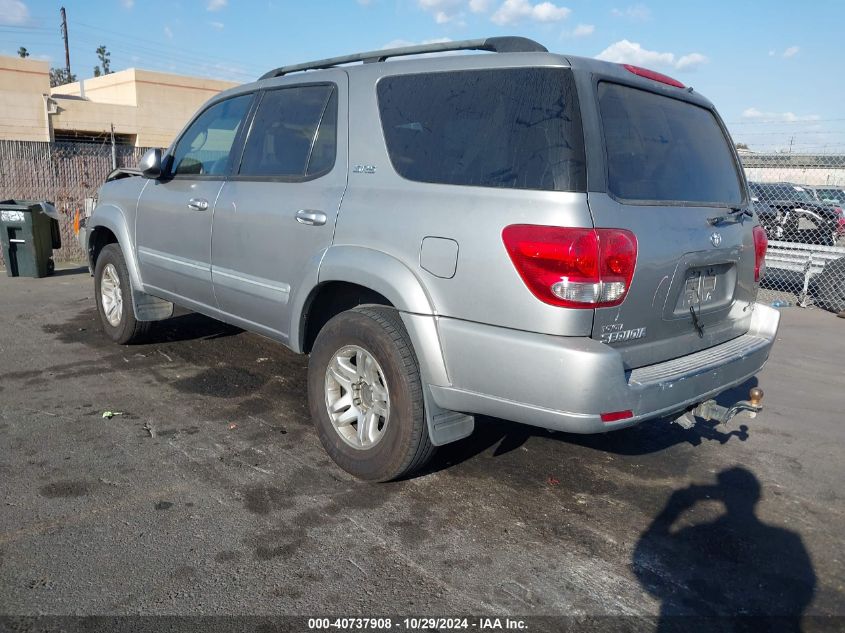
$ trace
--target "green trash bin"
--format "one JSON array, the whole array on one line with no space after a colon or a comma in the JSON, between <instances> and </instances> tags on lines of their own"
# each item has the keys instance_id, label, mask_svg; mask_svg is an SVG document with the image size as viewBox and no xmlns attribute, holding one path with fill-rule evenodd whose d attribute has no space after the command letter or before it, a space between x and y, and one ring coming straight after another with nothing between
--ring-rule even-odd
<instances>
[{"instance_id":1,"label":"green trash bin","mask_svg":"<svg viewBox=\"0 0 845 633\"><path fill-rule=\"evenodd\" d=\"M51 203L21 200L0 201L0 236L7 277L22 276L39 278L51 274L54 269L52 251L61 247L61 240L57 212Z\"/></svg>"}]
</instances>

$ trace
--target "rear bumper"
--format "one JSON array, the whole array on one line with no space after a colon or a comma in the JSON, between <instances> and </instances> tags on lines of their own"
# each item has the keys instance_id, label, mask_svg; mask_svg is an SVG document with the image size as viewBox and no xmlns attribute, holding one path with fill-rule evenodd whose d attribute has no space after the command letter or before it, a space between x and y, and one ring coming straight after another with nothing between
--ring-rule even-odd
<instances>
[{"instance_id":1,"label":"rear bumper","mask_svg":"<svg viewBox=\"0 0 845 633\"><path fill-rule=\"evenodd\" d=\"M576 433L600 433L633 425L644 420L676 414L743 382L757 373L765 363L776 335L780 316L777 310L756 303L749 333L725 343L684 357L626 372L620 355L611 347L591 339L547 336L448 319L440 319L439 330L451 386L431 386L436 404L445 409L498 417L542 427ZM600 413L631 410L634 417L610 423L602 422Z\"/></svg>"}]
</instances>

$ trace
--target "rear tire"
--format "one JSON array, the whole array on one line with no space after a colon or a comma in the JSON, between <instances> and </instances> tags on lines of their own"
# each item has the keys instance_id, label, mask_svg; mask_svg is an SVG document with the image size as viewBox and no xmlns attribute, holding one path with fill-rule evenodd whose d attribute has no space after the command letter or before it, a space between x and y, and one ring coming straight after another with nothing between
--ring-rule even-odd
<instances>
[{"instance_id":1,"label":"rear tire","mask_svg":"<svg viewBox=\"0 0 845 633\"><path fill-rule=\"evenodd\" d=\"M108 244L102 250L97 259L95 269L95 297L100 318L103 328L108 337L120 344L130 344L142 340L149 330L150 322L141 322L135 318L131 293L131 284L127 268L120 247L116 244Z\"/></svg>"},{"instance_id":2,"label":"rear tire","mask_svg":"<svg viewBox=\"0 0 845 633\"><path fill-rule=\"evenodd\" d=\"M379 306L363 306L338 314L323 327L317 337L309 359L308 376L309 408L320 440L330 457L343 469L358 478L369 481L388 481L405 476L421 468L433 455L434 449L429 437L423 401L423 390L417 359L402 320L395 309ZM374 422L368 427L367 411L372 412Z\"/></svg>"}]
</instances>

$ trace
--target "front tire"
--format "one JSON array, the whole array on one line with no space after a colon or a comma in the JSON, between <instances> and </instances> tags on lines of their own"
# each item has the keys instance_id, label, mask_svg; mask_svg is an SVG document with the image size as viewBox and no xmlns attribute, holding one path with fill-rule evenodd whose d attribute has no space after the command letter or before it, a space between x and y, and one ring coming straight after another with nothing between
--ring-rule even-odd
<instances>
[{"instance_id":1,"label":"front tire","mask_svg":"<svg viewBox=\"0 0 845 633\"><path fill-rule=\"evenodd\" d=\"M134 314L131 292L131 285L127 268L120 247L116 244L108 244L102 250L97 259L95 269L95 295L99 315L105 333L114 341L120 344L134 343L142 339L148 331L150 323L138 321Z\"/></svg>"},{"instance_id":2,"label":"front tire","mask_svg":"<svg viewBox=\"0 0 845 633\"><path fill-rule=\"evenodd\" d=\"M417 359L401 318L395 309L379 306L362 306L335 316L320 331L311 353L308 370L309 407L320 440L330 457L342 468L354 476L367 481L388 481L405 476L421 468L433 455L434 449L429 437L423 401L423 390Z\"/></svg>"}]
</instances>

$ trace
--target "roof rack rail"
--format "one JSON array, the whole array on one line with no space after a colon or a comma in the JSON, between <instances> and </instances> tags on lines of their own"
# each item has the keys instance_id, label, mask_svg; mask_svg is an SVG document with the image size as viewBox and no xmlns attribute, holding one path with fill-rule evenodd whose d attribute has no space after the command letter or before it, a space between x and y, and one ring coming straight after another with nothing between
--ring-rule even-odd
<instances>
[{"instance_id":1,"label":"roof rack rail","mask_svg":"<svg viewBox=\"0 0 845 633\"><path fill-rule=\"evenodd\" d=\"M548 52L547 48L537 42L527 38L514 36L505 36L470 40L443 42L388 49L365 52L280 67L266 73L259 78L264 79L282 76L294 72L331 68L338 65L359 62L369 63L376 62L383 62L389 58L427 53L433 53L464 50L479 50L500 53L523 52Z\"/></svg>"}]
</instances>

